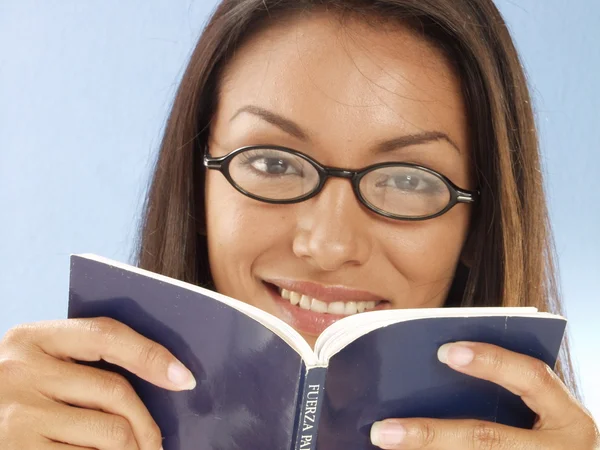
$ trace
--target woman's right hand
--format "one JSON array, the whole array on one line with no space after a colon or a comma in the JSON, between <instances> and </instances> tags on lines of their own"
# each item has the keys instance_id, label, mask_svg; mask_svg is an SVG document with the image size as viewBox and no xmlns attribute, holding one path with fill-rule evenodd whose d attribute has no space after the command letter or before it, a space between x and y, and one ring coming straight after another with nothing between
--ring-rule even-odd
<instances>
[{"instance_id":1,"label":"woman's right hand","mask_svg":"<svg viewBox=\"0 0 600 450\"><path fill-rule=\"evenodd\" d=\"M120 375L80 364L75 361L105 361L115 364L160 387L174 391L194 389L195 381L191 373L165 348L142 336L120 322L106 318L72 319L22 325L9 330L0 342L0 441L2 450L70 450L81 449L116 450L160 450L162 445L160 430L146 408L129 383Z\"/></svg>"}]
</instances>

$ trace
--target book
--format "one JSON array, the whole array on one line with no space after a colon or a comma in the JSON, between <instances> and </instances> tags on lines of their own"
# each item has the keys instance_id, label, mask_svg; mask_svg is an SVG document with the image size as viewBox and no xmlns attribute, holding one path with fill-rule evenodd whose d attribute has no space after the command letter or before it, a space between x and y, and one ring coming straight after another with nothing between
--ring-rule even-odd
<instances>
[{"instance_id":1,"label":"book","mask_svg":"<svg viewBox=\"0 0 600 450\"><path fill-rule=\"evenodd\" d=\"M465 340L490 343L537 358L554 368L565 330L566 320L562 317L527 308L441 308L371 311L345 317L324 330L313 348L288 324L258 308L200 287L104 258L88 254L71 256L68 318L111 317L164 346L192 371L198 383L193 391L172 392L157 387L116 366L103 362L85 363L122 374L128 379L162 430L164 450L259 450L353 450L376 449L370 444L369 433L373 422L388 418L419 417L485 420L523 428L532 428L536 416L519 398L498 385L457 372L437 360L437 349L445 343Z\"/></svg>"}]
</instances>

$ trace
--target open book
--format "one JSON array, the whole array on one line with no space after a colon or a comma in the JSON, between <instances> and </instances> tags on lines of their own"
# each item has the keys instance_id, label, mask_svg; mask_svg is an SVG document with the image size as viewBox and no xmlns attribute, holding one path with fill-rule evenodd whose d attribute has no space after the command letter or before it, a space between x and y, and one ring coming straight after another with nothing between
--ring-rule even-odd
<instances>
[{"instance_id":1,"label":"open book","mask_svg":"<svg viewBox=\"0 0 600 450\"><path fill-rule=\"evenodd\" d=\"M349 316L334 323L319 337L314 349L289 325L260 309L205 289L131 266L92 255L73 255L71 259L70 295L68 317L73 318L106 316L119 320L143 335L165 346L193 372L199 384L193 391L171 392L158 388L115 366L102 362L91 365L124 374L131 383L163 432L165 450L299 450L355 450L374 449L369 440L370 426L377 420L396 417L468 418L486 420L524 428L532 427L535 416L520 399L497 385L455 372L437 360L437 350L442 344L461 340L487 342L541 359L554 368L566 325L564 318L528 308L453 308L373 311Z\"/></svg>"}]
</instances>

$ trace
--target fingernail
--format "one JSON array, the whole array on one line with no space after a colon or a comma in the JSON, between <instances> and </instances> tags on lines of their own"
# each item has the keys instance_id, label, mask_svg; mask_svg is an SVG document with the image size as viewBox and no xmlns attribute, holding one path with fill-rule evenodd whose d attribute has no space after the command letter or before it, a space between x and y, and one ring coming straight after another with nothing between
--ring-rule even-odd
<instances>
[{"instance_id":1,"label":"fingernail","mask_svg":"<svg viewBox=\"0 0 600 450\"><path fill-rule=\"evenodd\" d=\"M438 359L443 363L460 367L466 366L472 362L475 355L473 350L465 346L450 343L441 346L438 351Z\"/></svg>"},{"instance_id":2,"label":"fingernail","mask_svg":"<svg viewBox=\"0 0 600 450\"><path fill-rule=\"evenodd\" d=\"M185 390L193 390L196 386L196 380L188 369L179 362L174 362L169 365L167 374L170 381Z\"/></svg>"},{"instance_id":3,"label":"fingernail","mask_svg":"<svg viewBox=\"0 0 600 450\"><path fill-rule=\"evenodd\" d=\"M391 421L379 421L381 422L376 422L372 425L370 436L372 444L384 449L392 448L402 443L406 435L406 430L400 423Z\"/></svg>"}]
</instances>

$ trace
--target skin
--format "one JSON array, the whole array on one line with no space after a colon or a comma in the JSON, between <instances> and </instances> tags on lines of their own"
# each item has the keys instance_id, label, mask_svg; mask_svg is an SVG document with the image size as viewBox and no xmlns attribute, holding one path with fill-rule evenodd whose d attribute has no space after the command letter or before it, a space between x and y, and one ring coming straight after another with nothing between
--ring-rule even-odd
<instances>
[{"instance_id":1,"label":"skin","mask_svg":"<svg viewBox=\"0 0 600 450\"><path fill-rule=\"evenodd\" d=\"M349 24L345 32L327 16L313 16L262 32L242 48L226 73L211 145L222 154L244 144L266 139L304 151L326 164L358 168L387 158L426 164L450 177L458 186L470 188L466 125L456 77L442 55L406 30ZM463 204L436 220L412 224L388 221L364 209L354 198L346 180L333 180L318 197L304 204L275 207L253 202L233 190L218 173L210 173L207 181L208 235L212 268L218 289L269 311L273 308L261 290L260 277L287 276L322 283L335 283L372 291L389 300L394 308L441 306L468 230L469 210ZM10 330L0 342L0 440L3 450L66 450L81 449L158 450L161 446L160 430L130 385L121 376L73 363L103 360L116 364L158 386L171 390L195 389L195 378L163 347L110 318L64 320L21 325ZM500 384L520 396L540 416L533 431L468 420L394 419L374 424L372 441L384 449L599 449L598 429L588 414L547 366L536 360L486 344L460 343L440 348L439 360L456 370ZM242 98L300 121L311 141L303 142L246 113L227 123ZM459 149L438 141L384 155L375 155L370 149L379 140L431 129L445 131Z\"/></svg>"},{"instance_id":2,"label":"skin","mask_svg":"<svg viewBox=\"0 0 600 450\"><path fill-rule=\"evenodd\" d=\"M360 22L343 25L326 14L301 20L283 21L257 35L239 50L226 71L209 144L211 156L222 156L242 146L264 144L285 146L303 152L325 165L349 168L361 168L380 162L412 162L435 169L463 188L475 188L471 179L466 117L459 80L442 53L406 29L389 26L382 32ZM245 301L286 320L262 283L263 279L280 278L311 282L327 286L342 286L372 293L389 301L392 308L438 307L444 303L468 230L471 208L462 203L437 219L414 223L386 219L370 211L357 201L347 180L331 179L319 195L305 202L288 205L271 205L240 195L218 171L208 171L206 186L207 206L206 211L211 272L217 288L222 293ZM382 142L424 132L445 133L454 144L442 139L385 152L378 151L377 145ZM251 105L294 121L306 137L294 136L255 114L237 111ZM301 333L310 344L315 344L316 334Z\"/></svg>"}]
</instances>

